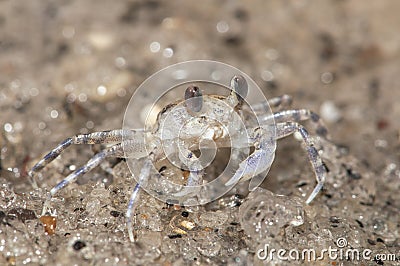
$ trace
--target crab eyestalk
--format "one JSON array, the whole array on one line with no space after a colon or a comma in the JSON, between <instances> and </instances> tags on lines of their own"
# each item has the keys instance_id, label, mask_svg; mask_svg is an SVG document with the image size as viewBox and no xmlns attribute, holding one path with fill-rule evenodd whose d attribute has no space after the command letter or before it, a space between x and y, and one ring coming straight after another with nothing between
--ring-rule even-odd
<instances>
[{"instance_id":1,"label":"crab eyestalk","mask_svg":"<svg viewBox=\"0 0 400 266\"><path fill-rule=\"evenodd\" d=\"M194 112L197 113L201 111L203 104L203 98L202 93L199 87L195 86L191 85L193 86L189 86L185 91L185 105L188 111Z\"/></svg>"},{"instance_id":2,"label":"crab eyestalk","mask_svg":"<svg viewBox=\"0 0 400 266\"><path fill-rule=\"evenodd\" d=\"M231 83L230 85L232 90L236 95L237 98L240 103L243 102L246 97L248 93L248 85L246 79L241 75L236 75L231 79Z\"/></svg>"}]
</instances>

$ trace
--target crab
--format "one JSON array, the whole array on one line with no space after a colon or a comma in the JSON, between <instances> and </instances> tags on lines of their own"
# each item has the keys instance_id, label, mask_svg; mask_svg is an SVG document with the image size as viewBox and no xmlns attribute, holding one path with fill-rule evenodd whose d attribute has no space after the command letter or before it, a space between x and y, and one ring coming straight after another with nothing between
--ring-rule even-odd
<instances>
[{"instance_id":1,"label":"crab","mask_svg":"<svg viewBox=\"0 0 400 266\"><path fill-rule=\"evenodd\" d=\"M44 205L42 215L45 215L49 202L54 195L69 184L96 167L108 157L137 158L144 158L144 162L137 178L137 182L131 194L126 213L126 222L129 239L135 241L132 226L132 217L136 208L141 187L146 186L154 162L167 158L180 161L181 167L185 168L189 174L186 185L181 190L174 193L174 197L184 197L198 193L198 187L202 185L205 172L203 163L193 150L198 148L200 143L214 142L219 147L235 146L239 147L253 147L253 152L248 154L246 158L239 163L233 175L229 180L225 180L225 186L230 187L236 184L268 171L274 159L275 141L292 134L298 132L304 144L303 145L316 177L317 184L306 200L306 204L310 204L322 188L326 177L327 170L309 133L299 122L309 120L314 124L316 135L327 138L327 130L317 114L307 109L283 110L289 106L292 100L290 96L286 95L274 98L255 106L253 111L257 113L261 119L261 124L254 126L248 134L242 134L247 122L252 120L246 110L245 99L248 93L248 84L245 77L241 75L234 75L230 83L230 94L226 96L204 94L199 86L191 85L186 88L184 98L166 106L158 113L156 122L151 126L142 130L122 129L75 135L64 140L40 160L28 173L31 178L73 144L113 144L92 157L86 164L73 172L51 189L47 200ZM280 110L272 113L264 112L268 106ZM237 142L228 141L233 137Z\"/></svg>"}]
</instances>

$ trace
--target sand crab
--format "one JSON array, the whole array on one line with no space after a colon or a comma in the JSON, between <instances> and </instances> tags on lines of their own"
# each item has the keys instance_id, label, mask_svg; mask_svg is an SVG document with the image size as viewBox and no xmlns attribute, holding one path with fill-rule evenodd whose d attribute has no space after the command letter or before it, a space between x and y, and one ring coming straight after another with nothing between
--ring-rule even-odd
<instances>
[{"instance_id":1,"label":"sand crab","mask_svg":"<svg viewBox=\"0 0 400 266\"><path fill-rule=\"evenodd\" d=\"M150 129L136 130L121 129L77 135L66 139L51 151L28 172L31 177L60 155L67 148L73 144L99 144L110 143L115 144L94 155L85 165L73 172L51 189L48 200L64 187L97 166L108 157L123 157L146 158L138 176L137 183L132 192L126 213L126 221L130 240L134 241L131 220L137 204L140 188L146 184L153 166L153 162L170 156L174 160L178 160L190 173L187 180L187 186L173 195L177 197L183 197L198 192L195 187L202 184L204 172L203 162L192 150L198 148L199 143L213 142L220 146L254 147L254 151L239 163L234 174L229 179L224 181L225 186L234 186L237 182L249 179L268 170L274 160L275 140L285 137L295 132L299 133L304 143L305 149L316 176L317 184L305 203L309 204L323 187L326 174L326 169L312 140L307 131L299 122L308 119L314 123L317 135L326 137L327 131L317 114L307 109L289 110L280 111L273 113L263 113L266 104L275 108L280 107L287 107L292 99L286 95L268 100L268 102L253 106L254 112L258 112L261 118L261 125L254 127L247 135L242 133L243 125L252 119L246 112L244 101L248 92L248 84L245 77L241 75L234 75L230 83L230 94L226 96L203 94L201 88L195 85L188 86L185 91L184 98L166 106L158 114L156 123ZM227 140L234 135L237 141L233 143ZM46 201L43 211L43 216L46 211ZM266 123L273 120L275 123Z\"/></svg>"}]
</instances>

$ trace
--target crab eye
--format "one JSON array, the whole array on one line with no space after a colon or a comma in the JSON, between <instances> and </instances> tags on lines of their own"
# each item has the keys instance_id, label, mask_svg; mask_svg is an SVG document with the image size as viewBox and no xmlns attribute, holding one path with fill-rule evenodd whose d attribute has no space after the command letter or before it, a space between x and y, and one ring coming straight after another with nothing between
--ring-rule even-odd
<instances>
[{"instance_id":1,"label":"crab eye","mask_svg":"<svg viewBox=\"0 0 400 266\"><path fill-rule=\"evenodd\" d=\"M246 80L243 76L239 75L235 75L231 80L231 89L235 91L237 95L239 100L242 100L247 96L248 92L248 85Z\"/></svg>"},{"instance_id":2,"label":"crab eye","mask_svg":"<svg viewBox=\"0 0 400 266\"><path fill-rule=\"evenodd\" d=\"M202 93L198 86L190 86L186 89L185 94L185 105L186 107L189 111L198 112L202 109L203 101Z\"/></svg>"}]
</instances>

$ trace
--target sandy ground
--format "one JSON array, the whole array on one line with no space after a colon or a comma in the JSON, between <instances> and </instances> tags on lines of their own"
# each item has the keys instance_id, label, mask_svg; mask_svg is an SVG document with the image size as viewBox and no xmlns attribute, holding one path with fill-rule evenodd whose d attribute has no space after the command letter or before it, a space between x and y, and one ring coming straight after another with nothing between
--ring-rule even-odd
<instances>
[{"instance_id":1,"label":"sandy ground","mask_svg":"<svg viewBox=\"0 0 400 266\"><path fill-rule=\"evenodd\" d=\"M80 1L74 0L42 1L2 0L0 4L0 186L0 265L113 265L156 264L160 265L211 264L259 265L270 261L257 258L257 251L269 242L271 248L300 249L312 247L319 251L330 246L337 247L337 238L344 237L348 243L346 247L360 250L371 249L373 254L397 254L397 261L386 261L383 257L363 261L364 265L398 265L400 258L399 248L400 224L400 119L400 83L399 66L400 44L399 1L191 1ZM228 63L244 71L256 81L267 97L289 94L294 98L293 108L306 108L318 112L324 120L335 145L322 146L324 159L330 171L324 190L309 207L304 204L305 198L314 186L313 173L300 144L293 137L279 141L275 161L263 188L273 192L257 191L248 196L237 193L207 206L188 208L167 205L143 194L135 219L138 242L130 243L126 232L124 216L130 192L134 183L123 161L112 159L54 197L52 208L57 211L55 232L49 229L51 221L40 221L42 205L48 190L75 168L87 160L102 147L81 146L72 148L42 171L38 178L39 188L33 188L27 176L27 170L60 141L75 134L117 128L121 128L124 111L133 92L148 77L165 66L192 59L208 59ZM258 217L243 218L255 205L267 219L273 219L276 211L266 208L264 203L281 204L282 220L268 225ZM325 265L358 264L357 260L333 259L326 256L314 264ZM298 211L302 214L299 224L293 224L290 215ZM288 265L301 261L275 261L279 265ZM195 226L182 227L182 222L192 222ZM288 196L284 200L274 193ZM261 231L255 232L257 221Z\"/></svg>"}]
</instances>

